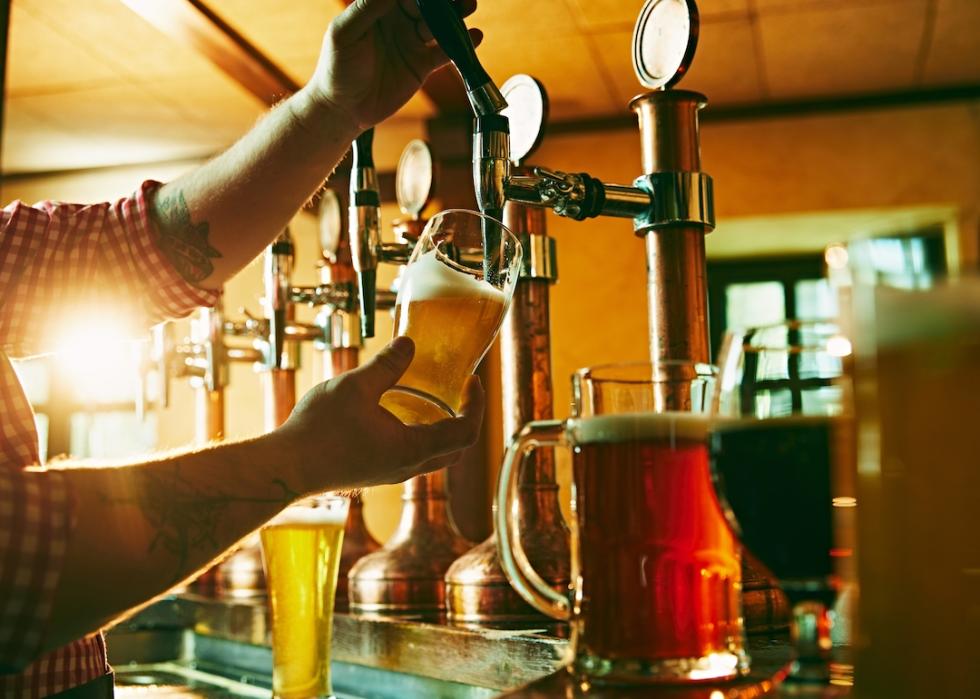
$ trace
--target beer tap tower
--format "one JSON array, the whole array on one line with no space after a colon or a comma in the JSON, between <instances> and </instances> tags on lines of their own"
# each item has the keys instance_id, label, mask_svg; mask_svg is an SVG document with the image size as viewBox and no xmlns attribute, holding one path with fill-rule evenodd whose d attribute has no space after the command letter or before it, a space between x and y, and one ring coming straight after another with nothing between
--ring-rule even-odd
<instances>
[{"instance_id":1,"label":"beer tap tower","mask_svg":"<svg viewBox=\"0 0 980 699\"><path fill-rule=\"evenodd\" d=\"M322 352L324 380L328 380L359 366L360 352L362 345L359 317L354 302L342 305L325 305L318 316L316 324L323 329L323 339L314 343L315 347ZM330 188L322 192L318 210L318 219L322 259L319 264L321 286L326 287L344 286L353 290L357 279L352 266L348 241L343 234L342 209L338 195ZM335 611L349 610L348 574L357 560L379 549L381 545L369 532L364 521L363 502L360 494L355 494L351 498L339 568L335 602Z\"/></svg>"},{"instance_id":2,"label":"beer tap tower","mask_svg":"<svg viewBox=\"0 0 980 699\"><path fill-rule=\"evenodd\" d=\"M474 116L473 173L478 205L489 215L499 215L506 201L550 210L577 221L600 216L632 219L635 234L643 238L646 253L650 360L681 360L706 364L710 362L704 237L715 227L712 178L701 171L698 113L708 102L702 94L673 88L686 73L694 57L699 29L699 16L695 0L647 0L640 13L633 35L633 64L638 79L649 91L634 98L629 106L639 120L643 173L629 186L604 183L586 173L566 173L538 166L522 172L512 167L509 157L510 123L504 112L507 101L480 63L462 19L447 0L415 0L438 44L446 51L463 80ZM744 577L747 628L767 628L781 623L785 607L773 583L748 559ZM657 397L658 409L686 409L685 398L665 390Z\"/></svg>"},{"instance_id":3,"label":"beer tap tower","mask_svg":"<svg viewBox=\"0 0 980 699\"><path fill-rule=\"evenodd\" d=\"M508 200L503 207L503 223L520 238L525 252L524 266L500 335L504 435L507 440L529 421L553 418L553 408L549 311L550 285L557 281L556 242L547 236L545 210ZM458 559L446 574L448 620L456 625L505 627L554 626L556 622L533 609L511 587L499 563L495 536L490 537ZM555 590L567 589L570 579L569 531L560 511L553 450L540 449L528 459L520 478L517 502L522 518L521 532L523 547L535 568ZM501 90L509 106L503 111L511 125L510 158L514 173L529 173L533 171L518 165L540 145L549 106L543 86L529 75L516 75L506 81Z\"/></svg>"},{"instance_id":4,"label":"beer tap tower","mask_svg":"<svg viewBox=\"0 0 980 699\"><path fill-rule=\"evenodd\" d=\"M445 586L443 578L448 566L472 545L458 532L449 507L448 475L444 470L412 478L405 483L402 498L403 506L397 530L380 550L367 555L356 563L349 575L350 611L365 616L398 616L433 621L442 620L445 606ZM410 142L401 156L397 175L396 192L400 208L407 217L395 223L397 244L382 244L380 236L380 200L372 155L373 130L368 130L355 141L351 186L350 237L353 260L360 288L362 326L366 337L373 336L376 299L376 269L379 261L404 265L424 225L420 216L430 197L432 180L432 160L426 145L420 141Z\"/></svg>"}]
</instances>

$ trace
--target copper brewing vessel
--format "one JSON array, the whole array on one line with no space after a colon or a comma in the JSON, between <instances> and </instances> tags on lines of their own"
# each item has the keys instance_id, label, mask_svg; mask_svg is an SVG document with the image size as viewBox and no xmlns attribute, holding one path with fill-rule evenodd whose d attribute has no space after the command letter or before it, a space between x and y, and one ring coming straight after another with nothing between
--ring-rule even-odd
<instances>
[{"instance_id":1,"label":"copper brewing vessel","mask_svg":"<svg viewBox=\"0 0 980 699\"><path fill-rule=\"evenodd\" d=\"M401 519L397 530L381 549L358 560L349 573L349 591L350 611L355 614L374 617L404 617L429 621L438 621L444 619L445 601L444 575L454 560L472 545L458 531L449 508L447 474L444 470L410 479L404 486Z\"/></svg>"},{"instance_id":2,"label":"copper brewing vessel","mask_svg":"<svg viewBox=\"0 0 980 699\"><path fill-rule=\"evenodd\" d=\"M502 367L504 435L508 438L530 420L550 419L553 415L550 345L549 286L553 279L536 273L535 265L529 264L517 284L509 312L500 334ZM492 536L454 562L446 575L448 621L457 625L558 630L559 624L530 607L511 587L499 563L496 538ZM553 450L540 449L529 458L519 481L517 502L521 515L520 534L524 548L533 566L549 584L560 590L567 590L570 576L569 532L560 511ZM530 243L532 236L545 241L545 211L507 202L504 213L504 223L524 240L526 250L542 249ZM540 264L539 268L553 272L555 265Z\"/></svg>"}]
</instances>

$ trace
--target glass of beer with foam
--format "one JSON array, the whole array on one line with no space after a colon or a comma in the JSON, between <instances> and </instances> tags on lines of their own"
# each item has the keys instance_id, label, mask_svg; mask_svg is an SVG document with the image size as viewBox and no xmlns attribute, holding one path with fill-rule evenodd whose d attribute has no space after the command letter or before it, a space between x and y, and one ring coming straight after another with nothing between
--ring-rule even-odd
<instances>
[{"instance_id":1,"label":"glass of beer with foam","mask_svg":"<svg viewBox=\"0 0 980 699\"><path fill-rule=\"evenodd\" d=\"M509 445L500 474L494 517L502 565L514 588L537 610L572 623L575 655L573 670L591 683L632 684L683 683L734 678L748 669L742 634L739 549L712 487L708 447L710 405L714 386L714 367L686 362L665 361L658 363L617 364L583 369L573 376L574 414L570 420L530 422ZM521 547L515 498L518 470L526 455L539 446L571 447L573 472L572 565L573 590L553 591L533 569Z\"/></svg>"},{"instance_id":2,"label":"glass of beer with foam","mask_svg":"<svg viewBox=\"0 0 980 699\"><path fill-rule=\"evenodd\" d=\"M334 600L344 532L350 501L340 495L325 494L303 500L287 508L264 526L260 532L272 618L273 654L273 695L280 699L302 699L333 697L330 676L330 653Z\"/></svg>"},{"instance_id":3,"label":"glass of beer with foam","mask_svg":"<svg viewBox=\"0 0 980 699\"><path fill-rule=\"evenodd\" d=\"M394 336L410 336L415 343L415 358L396 386L382 396L381 405L407 424L428 424L455 415L460 407L462 388L467 377L472 374L495 338L511 300L522 262L522 247L517 237L496 220L474 211L464 210L447 210L431 217L400 277L396 306Z\"/></svg>"}]
</instances>

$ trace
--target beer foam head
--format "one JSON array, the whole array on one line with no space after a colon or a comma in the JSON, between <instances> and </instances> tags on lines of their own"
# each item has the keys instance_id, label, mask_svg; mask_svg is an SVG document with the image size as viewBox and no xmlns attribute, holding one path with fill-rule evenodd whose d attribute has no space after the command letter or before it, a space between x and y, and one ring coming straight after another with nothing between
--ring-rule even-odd
<instances>
[{"instance_id":1,"label":"beer foam head","mask_svg":"<svg viewBox=\"0 0 980 699\"><path fill-rule=\"evenodd\" d=\"M582 444L595 443L618 443L634 441L706 441L711 425L711 417L705 414L681 412L665 412L661 413L632 413L613 415L602 415L574 420L573 431L577 442Z\"/></svg>"},{"instance_id":2,"label":"beer foam head","mask_svg":"<svg viewBox=\"0 0 980 699\"><path fill-rule=\"evenodd\" d=\"M487 282L460 271L455 270L437 258L435 250L430 250L406 267L401 283L403 290L412 301L437 298L484 296L496 299L503 303L504 297L503 292Z\"/></svg>"},{"instance_id":3,"label":"beer foam head","mask_svg":"<svg viewBox=\"0 0 980 699\"><path fill-rule=\"evenodd\" d=\"M309 526L324 525L334 525L345 526L349 507L313 507L302 504L297 504L286 508L268 522L268 526L303 525Z\"/></svg>"}]
</instances>

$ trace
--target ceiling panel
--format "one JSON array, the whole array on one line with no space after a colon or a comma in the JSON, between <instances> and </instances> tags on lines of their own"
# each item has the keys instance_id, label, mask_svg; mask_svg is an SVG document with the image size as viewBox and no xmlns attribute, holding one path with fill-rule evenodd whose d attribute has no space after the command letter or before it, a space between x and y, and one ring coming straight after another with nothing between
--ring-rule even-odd
<instances>
[{"instance_id":1,"label":"ceiling panel","mask_svg":"<svg viewBox=\"0 0 980 699\"><path fill-rule=\"evenodd\" d=\"M609 113L615 109L615 102L592 54L586 38L576 34L542 36L534 41L527 41L518 36L499 32L488 35L485 40L486 49L481 51L481 57L488 72L498 84L517 72L529 73L540 80L549 92L552 119L565 119Z\"/></svg>"},{"instance_id":2,"label":"ceiling panel","mask_svg":"<svg viewBox=\"0 0 980 699\"><path fill-rule=\"evenodd\" d=\"M565 0L569 5L579 25L585 31L621 29L632 29L644 4L644 0ZM736 15L747 15L749 11L749 0L698 0L697 6L702 19L710 19L718 17Z\"/></svg>"},{"instance_id":3,"label":"ceiling panel","mask_svg":"<svg viewBox=\"0 0 980 699\"><path fill-rule=\"evenodd\" d=\"M895 4L895 0L752 0L756 11L761 14L766 14L772 11L784 11L788 10L840 8L844 9L872 5Z\"/></svg>"},{"instance_id":4,"label":"ceiling panel","mask_svg":"<svg viewBox=\"0 0 980 699\"><path fill-rule=\"evenodd\" d=\"M64 109L65 97L61 95L43 95L10 99L3 149L4 172L42 171L177 159L209 154L233 141L227 130L207 128L183 119L178 109L163 107L153 101L147 101L141 87L115 85L75 93L69 109ZM111 128L106 128L107 105L111 105Z\"/></svg>"},{"instance_id":5,"label":"ceiling panel","mask_svg":"<svg viewBox=\"0 0 980 699\"><path fill-rule=\"evenodd\" d=\"M926 13L927 0L891 0L884 4L874 2L857 6L849 4L829 6L823 3L795 11L782 13L761 13L758 19L770 95L776 98L791 98L908 89L913 86L916 60L919 53Z\"/></svg>"},{"instance_id":6,"label":"ceiling panel","mask_svg":"<svg viewBox=\"0 0 980 699\"><path fill-rule=\"evenodd\" d=\"M980 84L980 0L936 0L936 12L934 29L922 76L923 83L931 85L950 84Z\"/></svg>"},{"instance_id":7,"label":"ceiling panel","mask_svg":"<svg viewBox=\"0 0 980 699\"><path fill-rule=\"evenodd\" d=\"M466 20L468 26L478 27L486 33L507 33L521 35L533 34L537 36L557 33L564 34L574 31L577 27L574 16L564 0L479 0L476 12Z\"/></svg>"}]
</instances>

